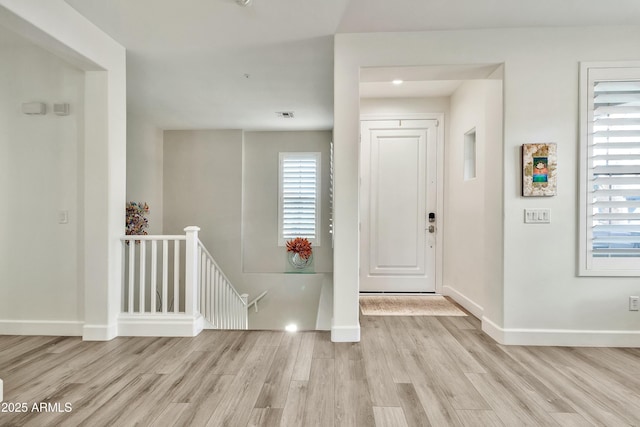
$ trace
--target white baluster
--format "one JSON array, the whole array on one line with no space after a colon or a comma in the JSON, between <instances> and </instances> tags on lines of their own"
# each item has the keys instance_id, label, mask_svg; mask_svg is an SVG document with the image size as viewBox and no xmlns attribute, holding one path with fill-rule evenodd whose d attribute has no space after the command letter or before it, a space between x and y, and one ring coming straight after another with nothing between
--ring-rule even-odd
<instances>
[{"instance_id":1,"label":"white baluster","mask_svg":"<svg viewBox=\"0 0 640 427\"><path fill-rule=\"evenodd\" d=\"M150 309L151 313L156 313L156 301L157 279L157 240L151 240L151 272L150 305Z\"/></svg>"},{"instance_id":2,"label":"white baluster","mask_svg":"<svg viewBox=\"0 0 640 427\"><path fill-rule=\"evenodd\" d=\"M168 240L164 239L163 242L163 246L162 273L163 271L162 278L162 312L167 314L168 310L168 301L167 303L168 295Z\"/></svg>"},{"instance_id":3,"label":"white baluster","mask_svg":"<svg viewBox=\"0 0 640 427\"><path fill-rule=\"evenodd\" d=\"M216 328L221 329L220 305L220 278L217 269L215 271L215 278L214 301L214 309L215 313L214 313L216 321Z\"/></svg>"},{"instance_id":4,"label":"white baluster","mask_svg":"<svg viewBox=\"0 0 640 427\"><path fill-rule=\"evenodd\" d=\"M205 311L206 315L205 315L207 319L211 319L211 294L212 270L213 266L212 265L211 260L207 258L207 278L205 290L205 294L203 295L205 306Z\"/></svg>"},{"instance_id":5,"label":"white baluster","mask_svg":"<svg viewBox=\"0 0 640 427\"><path fill-rule=\"evenodd\" d=\"M186 244L185 255L186 259L185 266L185 312L189 315L195 315L198 310L198 302L197 298L198 286L198 273L199 269L198 248L198 232L200 228L195 226L185 227L186 237Z\"/></svg>"},{"instance_id":6,"label":"white baluster","mask_svg":"<svg viewBox=\"0 0 640 427\"><path fill-rule=\"evenodd\" d=\"M129 246L129 261L128 259L129 267L129 272L128 295L128 313L133 313L134 301L134 293L135 281L134 277L135 269L135 241L130 241Z\"/></svg>"},{"instance_id":7,"label":"white baluster","mask_svg":"<svg viewBox=\"0 0 640 427\"><path fill-rule=\"evenodd\" d=\"M139 312L144 313L146 309L145 304L145 297L146 263L146 241L140 241L140 270L139 293Z\"/></svg>"},{"instance_id":8,"label":"white baluster","mask_svg":"<svg viewBox=\"0 0 640 427\"><path fill-rule=\"evenodd\" d=\"M204 312L202 303L204 296L204 287L207 280L207 257L199 244L198 247L198 258L200 262L199 266L200 270L198 281L198 308L202 314Z\"/></svg>"},{"instance_id":9,"label":"white baluster","mask_svg":"<svg viewBox=\"0 0 640 427\"><path fill-rule=\"evenodd\" d=\"M173 290L173 294L174 314L179 312L179 276L180 270L179 272L180 258L180 240L174 240L174 267Z\"/></svg>"},{"instance_id":10,"label":"white baluster","mask_svg":"<svg viewBox=\"0 0 640 427\"><path fill-rule=\"evenodd\" d=\"M230 319L230 291L228 282L225 279L225 308L226 328L229 329L231 328Z\"/></svg>"},{"instance_id":11,"label":"white baluster","mask_svg":"<svg viewBox=\"0 0 640 427\"><path fill-rule=\"evenodd\" d=\"M232 295L232 291L228 284L227 285L228 294L227 299L227 308L228 312L227 316L228 320L228 327L229 329L233 329L233 314Z\"/></svg>"},{"instance_id":12,"label":"white baluster","mask_svg":"<svg viewBox=\"0 0 640 427\"><path fill-rule=\"evenodd\" d=\"M224 329L228 329L229 328L228 321L227 298L227 288L226 283L223 279L223 296L222 301L223 309L222 307L223 319Z\"/></svg>"},{"instance_id":13,"label":"white baluster","mask_svg":"<svg viewBox=\"0 0 640 427\"><path fill-rule=\"evenodd\" d=\"M248 329L248 306L247 308L248 300L248 293L247 295L246 293L241 295L241 298L243 302L242 311L243 309L241 328L244 329Z\"/></svg>"}]
</instances>

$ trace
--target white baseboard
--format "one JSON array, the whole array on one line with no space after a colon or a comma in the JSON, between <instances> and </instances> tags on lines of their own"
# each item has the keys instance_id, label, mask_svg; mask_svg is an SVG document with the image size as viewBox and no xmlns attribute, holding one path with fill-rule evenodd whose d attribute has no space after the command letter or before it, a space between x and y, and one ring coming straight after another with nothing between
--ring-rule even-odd
<instances>
[{"instance_id":1,"label":"white baseboard","mask_svg":"<svg viewBox=\"0 0 640 427\"><path fill-rule=\"evenodd\" d=\"M497 342L501 344L505 344L505 338L504 334L506 330L502 328L485 316L480 317L482 330L484 332Z\"/></svg>"},{"instance_id":2,"label":"white baseboard","mask_svg":"<svg viewBox=\"0 0 640 427\"><path fill-rule=\"evenodd\" d=\"M602 330L582 330L546 329L502 328L487 318L482 317L482 330L500 343L506 345L554 346L587 347L631 347L636 348L640 347L640 331Z\"/></svg>"},{"instance_id":3,"label":"white baseboard","mask_svg":"<svg viewBox=\"0 0 640 427\"><path fill-rule=\"evenodd\" d=\"M83 330L82 336L84 341L108 341L113 339L118 336L118 329L116 323L108 325L84 325Z\"/></svg>"},{"instance_id":4,"label":"white baseboard","mask_svg":"<svg viewBox=\"0 0 640 427\"><path fill-rule=\"evenodd\" d=\"M360 325L358 324L353 326L332 326L331 331L331 342L360 342Z\"/></svg>"},{"instance_id":5,"label":"white baseboard","mask_svg":"<svg viewBox=\"0 0 640 427\"><path fill-rule=\"evenodd\" d=\"M0 335L31 335L54 336L82 336L83 322L79 321L57 321L35 320L0 320Z\"/></svg>"},{"instance_id":6,"label":"white baseboard","mask_svg":"<svg viewBox=\"0 0 640 427\"><path fill-rule=\"evenodd\" d=\"M177 315L120 315L118 322L118 328L119 336L142 336L165 337L191 337L196 336L204 329L204 320L201 315L195 316Z\"/></svg>"},{"instance_id":7,"label":"white baseboard","mask_svg":"<svg viewBox=\"0 0 640 427\"><path fill-rule=\"evenodd\" d=\"M484 311L483 307L478 304L467 297L454 288L449 286L444 285L442 289L444 295L449 296L471 313L479 319L481 319Z\"/></svg>"}]
</instances>

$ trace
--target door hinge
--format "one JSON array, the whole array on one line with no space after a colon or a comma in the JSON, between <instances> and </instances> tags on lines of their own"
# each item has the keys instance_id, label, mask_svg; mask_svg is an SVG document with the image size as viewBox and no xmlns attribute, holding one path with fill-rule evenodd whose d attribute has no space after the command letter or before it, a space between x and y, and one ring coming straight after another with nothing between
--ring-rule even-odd
<instances>
[{"instance_id":1,"label":"door hinge","mask_svg":"<svg viewBox=\"0 0 640 427\"><path fill-rule=\"evenodd\" d=\"M436 127L439 127L440 124L438 119L436 119Z\"/></svg>"}]
</instances>

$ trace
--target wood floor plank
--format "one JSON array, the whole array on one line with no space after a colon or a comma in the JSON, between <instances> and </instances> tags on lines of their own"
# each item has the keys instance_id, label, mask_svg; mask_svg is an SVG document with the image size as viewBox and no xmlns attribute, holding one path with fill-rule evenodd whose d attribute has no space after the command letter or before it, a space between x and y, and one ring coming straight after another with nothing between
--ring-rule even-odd
<instances>
[{"instance_id":1,"label":"wood floor plank","mask_svg":"<svg viewBox=\"0 0 640 427\"><path fill-rule=\"evenodd\" d=\"M364 329L361 331L363 338L363 343L362 347L366 376L373 405L382 407L393 406L400 406L394 381L391 375L389 375L390 370L382 348L379 341L376 329Z\"/></svg>"},{"instance_id":2,"label":"wood floor plank","mask_svg":"<svg viewBox=\"0 0 640 427\"><path fill-rule=\"evenodd\" d=\"M398 394L408 427L427 427L431 425L426 414L413 385L409 383L397 383Z\"/></svg>"},{"instance_id":3,"label":"wood floor plank","mask_svg":"<svg viewBox=\"0 0 640 427\"><path fill-rule=\"evenodd\" d=\"M301 342L292 377L292 381L308 381L310 373L316 337L316 332L304 332L302 336Z\"/></svg>"},{"instance_id":4,"label":"wood floor plank","mask_svg":"<svg viewBox=\"0 0 640 427\"><path fill-rule=\"evenodd\" d=\"M406 383L411 381L400 359L398 351L398 347L395 346L392 336L396 334L394 330L392 334L387 327L376 330L375 336L386 360L386 363L393 380L396 383Z\"/></svg>"},{"instance_id":5,"label":"wood floor plank","mask_svg":"<svg viewBox=\"0 0 640 427\"><path fill-rule=\"evenodd\" d=\"M505 425L510 426L520 425L525 426L552 426L557 424L549 414L534 404L529 404L519 399L510 393L507 385L503 383L492 374L474 374L468 373L467 376L473 385L486 399L497 416L502 420Z\"/></svg>"},{"instance_id":6,"label":"wood floor plank","mask_svg":"<svg viewBox=\"0 0 640 427\"><path fill-rule=\"evenodd\" d=\"M303 426L308 388L308 381L291 381L287 398L283 412L281 422L281 427L296 427Z\"/></svg>"},{"instance_id":7,"label":"wood floor plank","mask_svg":"<svg viewBox=\"0 0 640 427\"><path fill-rule=\"evenodd\" d=\"M462 425L455 410L454 410L445 393L427 373L429 369L425 369L419 351L415 350L402 349L400 353L408 372L412 379L412 383L425 413L433 426L458 426Z\"/></svg>"},{"instance_id":8,"label":"wood floor plank","mask_svg":"<svg viewBox=\"0 0 640 427\"><path fill-rule=\"evenodd\" d=\"M284 408L291 380L301 341L301 334L288 334L281 338L279 346L264 383L259 396L255 405L256 408Z\"/></svg>"},{"instance_id":9,"label":"wood floor plank","mask_svg":"<svg viewBox=\"0 0 640 427\"><path fill-rule=\"evenodd\" d=\"M417 347L410 331L418 327L413 317L403 316L388 316L384 318L386 330L394 332L390 334L390 336L396 349L411 349Z\"/></svg>"},{"instance_id":10,"label":"wood floor plank","mask_svg":"<svg viewBox=\"0 0 640 427\"><path fill-rule=\"evenodd\" d=\"M515 386L514 391L527 400L532 400L543 409L548 412L575 412L574 408L564 399L557 394L503 350L501 346L491 340L486 340L482 332L477 330L460 330L447 323L443 322L452 334L460 343L472 353L474 358L489 372L495 375L502 381Z\"/></svg>"},{"instance_id":11,"label":"wood floor plank","mask_svg":"<svg viewBox=\"0 0 640 427\"><path fill-rule=\"evenodd\" d=\"M174 426L184 425L178 423L183 413L188 410L191 404L183 403L169 403L165 408L158 412L158 417L149 416L148 419L140 421L137 425L143 426L164 427L176 427Z\"/></svg>"},{"instance_id":12,"label":"wood floor plank","mask_svg":"<svg viewBox=\"0 0 640 427\"><path fill-rule=\"evenodd\" d=\"M466 427L505 427L505 425L495 413L493 410L457 410L456 412L462 423Z\"/></svg>"},{"instance_id":13,"label":"wood floor plank","mask_svg":"<svg viewBox=\"0 0 640 427\"><path fill-rule=\"evenodd\" d=\"M280 425L283 412L283 408L254 408L251 413L251 415L247 427L274 427Z\"/></svg>"},{"instance_id":14,"label":"wood floor plank","mask_svg":"<svg viewBox=\"0 0 640 427\"><path fill-rule=\"evenodd\" d=\"M362 354L361 344L359 343L335 343L335 362L336 378L344 380L362 380L366 379L366 374Z\"/></svg>"},{"instance_id":15,"label":"wood floor plank","mask_svg":"<svg viewBox=\"0 0 640 427\"><path fill-rule=\"evenodd\" d=\"M454 409L491 409L487 402L477 390L470 386L469 380L452 357L451 353L441 346L425 347L421 353L421 358L423 361L423 369L431 375L431 379L443 390Z\"/></svg>"},{"instance_id":16,"label":"wood floor plank","mask_svg":"<svg viewBox=\"0 0 640 427\"><path fill-rule=\"evenodd\" d=\"M436 342L438 347L442 348L451 356L450 358L459 368L462 373L485 373L486 369L473 357L471 356L469 352L443 324L450 318L441 317L425 319L422 324L428 326L427 330L440 337Z\"/></svg>"},{"instance_id":17,"label":"wood floor plank","mask_svg":"<svg viewBox=\"0 0 640 427\"><path fill-rule=\"evenodd\" d=\"M228 344L223 351L218 359L214 363L211 369L215 371L216 373L224 375L234 375L238 373L242 367L251 350L255 347L256 343L260 336L260 333L253 331L241 331L234 341Z\"/></svg>"},{"instance_id":18,"label":"wood floor plank","mask_svg":"<svg viewBox=\"0 0 640 427\"><path fill-rule=\"evenodd\" d=\"M334 360L329 358L315 358L312 363L310 378L308 385L304 420L303 426L333 426L335 402L334 381L335 375L334 364Z\"/></svg>"},{"instance_id":19,"label":"wood floor plank","mask_svg":"<svg viewBox=\"0 0 640 427\"><path fill-rule=\"evenodd\" d=\"M373 408L363 361L360 343L335 343L335 415L334 426L339 427L354 427L374 425Z\"/></svg>"},{"instance_id":20,"label":"wood floor plank","mask_svg":"<svg viewBox=\"0 0 640 427\"><path fill-rule=\"evenodd\" d=\"M595 425L587 421L584 417L579 414L575 413L551 413L551 415L556 421L560 425L564 427L591 427Z\"/></svg>"},{"instance_id":21,"label":"wood floor plank","mask_svg":"<svg viewBox=\"0 0 640 427\"><path fill-rule=\"evenodd\" d=\"M260 392L270 366L273 360L277 347L272 346L266 347L252 347L232 383L216 408L207 424L210 427L217 426L240 425L245 426L247 423L253 408Z\"/></svg>"},{"instance_id":22,"label":"wood floor plank","mask_svg":"<svg viewBox=\"0 0 640 427\"><path fill-rule=\"evenodd\" d=\"M376 427L408 427L402 408L394 407L374 407L373 409Z\"/></svg>"},{"instance_id":23,"label":"wood floor plank","mask_svg":"<svg viewBox=\"0 0 640 427\"><path fill-rule=\"evenodd\" d=\"M367 381L365 380L343 380L339 377L336 377L335 394L335 414L334 427L350 427L373 426L375 422L374 421L373 407Z\"/></svg>"},{"instance_id":24,"label":"wood floor plank","mask_svg":"<svg viewBox=\"0 0 640 427\"><path fill-rule=\"evenodd\" d=\"M522 366L547 384L559 395L568 401L575 410L589 422L595 425L614 426L623 426L629 424L624 421L602 402L592 396L593 391L581 387L565 376L563 367L559 369L553 366L553 360L544 359L538 348L516 346L503 349L520 362Z\"/></svg>"},{"instance_id":25,"label":"wood floor plank","mask_svg":"<svg viewBox=\"0 0 640 427\"><path fill-rule=\"evenodd\" d=\"M334 344L331 340L329 332L323 332L316 332L316 340L314 345L313 354L313 358L325 358L334 359Z\"/></svg>"},{"instance_id":26,"label":"wood floor plank","mask_svg":"<svg viewBox=\"0 0 640 427\"><path fill-rule=\"evenodd\" d=\"M205 381L206 387L202 388L200 393L192 398L186 409L180 415L175 425L178 426L205 426L209 420L227 392L235 378L233 375L225 375L217 376L217 375Z\"/></svg>"}]
</instances>

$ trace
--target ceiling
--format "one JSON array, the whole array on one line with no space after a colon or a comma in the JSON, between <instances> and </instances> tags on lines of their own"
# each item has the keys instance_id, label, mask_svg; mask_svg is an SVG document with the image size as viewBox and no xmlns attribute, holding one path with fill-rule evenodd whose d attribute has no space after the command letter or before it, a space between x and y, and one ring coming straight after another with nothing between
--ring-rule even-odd
<instances>
[{"instance_id":1,"label":"ceiling","mask_svg":"<svg viewBox=\"0 0 640 427\"><path fill-rule=\"evenodd\" d=\"M128 110L142 116L164 129L196 129L231 128L253 130L292 130L331 129L333 125L333 35L337 33L399 31L418 31L483 28L636 24L640 21L640 1L632 0L555 0L254 0L250 7L241 7L231 0L64 0L127 49L128 83ZM424 83L410 78L396 89L402 97L413 86L445 93L455 87L455 82ZM370 96L394 96L388 84L369 80ZM295 119L281 119L275 114L279 111L295 111Z\"/></svg>"}]
</instances>

